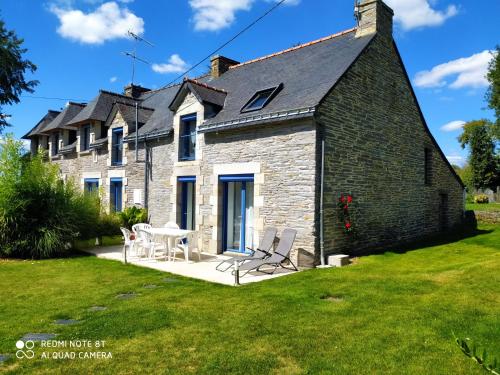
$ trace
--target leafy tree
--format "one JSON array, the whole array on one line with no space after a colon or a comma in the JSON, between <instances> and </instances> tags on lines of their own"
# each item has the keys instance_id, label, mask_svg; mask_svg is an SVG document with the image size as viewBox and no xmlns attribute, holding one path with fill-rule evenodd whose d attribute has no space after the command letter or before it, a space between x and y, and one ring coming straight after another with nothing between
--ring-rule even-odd
<instances>
[{"instance_id":1,"label":"leafy tree","mask_svg":"<svg viewBox=\"0 0 500 375\"><path fill-rule=\"evenodd\" d=\"M493 124L488 120L483 119L481 120L471 121L464 125L464 131L459 137L459 141L464 149L468 145L470 150L469 159L469 163L471 171L471 182L474 187L478 189L489 188L495 190L500 183L500 175L499 162L498 158L495 154L495 145L491 131Z\"/></svg>"},{"instance_id":2,"label":"leafy tree","mask_svg":"<svg viewBox=\"0 0 500 375\"><path fill-rule=\"evenodd\" d=\"M497 46L495 51L494 56L489 66L488 72L486 76L490 84L490 85L486 93L486 99L487 99L489 108L495 111L496 121L494 128L494 134L497 140L500 140L500 46Z\"/></svg>"},{"instance_id":3,"label":"leafy tree","mask_svg":"<svg viewBox=\"0 0 500 375\"><path fill-rule=\"evenodd\" d=\"M4 22L0 18L0 132L8 124L4 115L2 116L1 105L9 105L19 103L19 96L23 91L32 92L38 81L34 80L26 81L25 74L27 71L34 72L37 68L31 61L24 59L22 55L28 51L22 47L24 40L17 37L14 31L10 31L5 28Z\"/></svg>"}]
</instances>

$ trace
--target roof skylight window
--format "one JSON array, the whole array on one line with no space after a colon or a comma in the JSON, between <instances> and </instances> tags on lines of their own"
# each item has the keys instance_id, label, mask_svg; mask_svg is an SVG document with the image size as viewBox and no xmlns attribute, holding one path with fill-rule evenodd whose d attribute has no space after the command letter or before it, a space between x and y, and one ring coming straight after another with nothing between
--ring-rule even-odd
<instances>
[{"instance_id":1,"label":"roof skylight window","mask_svg":"<svg viewBox=\"0 0 500 375\"><path fill-rule=\"evenodd\" d=\"M278 85L278 86L259 91L255 94L252 97L242 109L241 112L247 112L259 110L265 107L277 94L283 86L282 84Z\"/></svg>"}]
</instances>

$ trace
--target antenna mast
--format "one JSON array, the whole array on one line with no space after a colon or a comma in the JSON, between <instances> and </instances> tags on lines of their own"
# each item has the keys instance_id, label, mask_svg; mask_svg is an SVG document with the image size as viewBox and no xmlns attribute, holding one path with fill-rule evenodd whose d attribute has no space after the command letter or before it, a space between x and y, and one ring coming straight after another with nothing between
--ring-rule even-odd
<instances>
[{"instance_id":1,"label":"antenna mast","mask_svg":"<svg viewBox=\"0 0 500 375\"><path fill-rule=\"evenodd\" d=\"M137 46L138 42L142 42L152 47L155 45L150 42L129 30L127 33L130 37L134 39L134 47L133 52L123 52L124 55L130 57L132 61L132 77L131 82L132 86L134 84L135 74L135 64L136 60L149 65L150 63L147 61L137 56Z\"/></svg>"},{"instance_id":2,"label":"antenna mast","mask_svg":"<svg viewBox=\"0 0 500 375\"><path fill-rule=\"evenodd\" d=\"M133 94L134 88L135 68L135 64L136 60L137 60L148 65L151 63L137 56L137 46L138 42L142 42L154 48L154 45L150 42L129 30L128 33L129 36L134 39L134 48L133 52L123 52L124 55L130 57L132 60L132 73L131 88ZM139 132L138 124L138 120L139 114L138 116L139 104L137 100L135 102L135 162L138 162L138 130Z\"/></svg>"}]
</instances>

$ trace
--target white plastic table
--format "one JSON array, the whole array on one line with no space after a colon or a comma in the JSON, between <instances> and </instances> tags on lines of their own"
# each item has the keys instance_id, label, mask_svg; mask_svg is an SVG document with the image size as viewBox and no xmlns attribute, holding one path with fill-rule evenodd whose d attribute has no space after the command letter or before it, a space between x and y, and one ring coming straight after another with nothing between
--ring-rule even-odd
<instances>
[{"instance_id":1,"label":"white plastic table","mask_svg":"<svg viewBox=\"0 0 500 375\"><path fill-rule=\"evenodd\" d=\"M175 246L175 240L187 237L189 234L194 233L194 231L181 229L169 228L162 227L160 228L153 228L146 230L154 236L165 238L165 243L167 251L167 256L170 260L170 251L171 247ZM185 262L189 262L189 250L187 246L184 249Z\"/></svg>"}]
</instances>

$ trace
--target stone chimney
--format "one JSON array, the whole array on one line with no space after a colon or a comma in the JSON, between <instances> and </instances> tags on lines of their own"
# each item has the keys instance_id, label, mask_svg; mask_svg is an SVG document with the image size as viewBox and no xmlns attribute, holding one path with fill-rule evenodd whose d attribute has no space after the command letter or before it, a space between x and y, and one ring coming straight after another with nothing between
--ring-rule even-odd
<instances>
[{"instance_id":1,"label":"stone chimney","mask_svg":"<svg viewBox=\"0 0 500 375\"><path fill-rule=\"evenodd\" d=\"M239 62L220 55L216 55L211 58L211 76L214 78L218 78L223 74L228 71L231 66L239 64Z\"/></svg>"},{"instance_id":2,"label":"stone chimney","mask_svg":"<svg viewBox=\"0 0 500 375\"><path fill-rule=\"evenodd\" d=\"M355 15L358 23L356 37L360 37L376 33L383 37L392 39L393 16L394 14L393 10L389 7L381 0L359 0L358 4L355 8Z\"/></svg>"},{"instance_id":3,"label":"stone chimney","mask_svg":"<svg viewBox=\"0 0 500 375\"><path fill-rule=\"evenodd\" d=\"M142 93L149 91L151 91L150 89L142 87L142 86L130 84L124 87L124 95L127 96L135 98L139 97Z\"/></svg>"}]
</instances>

